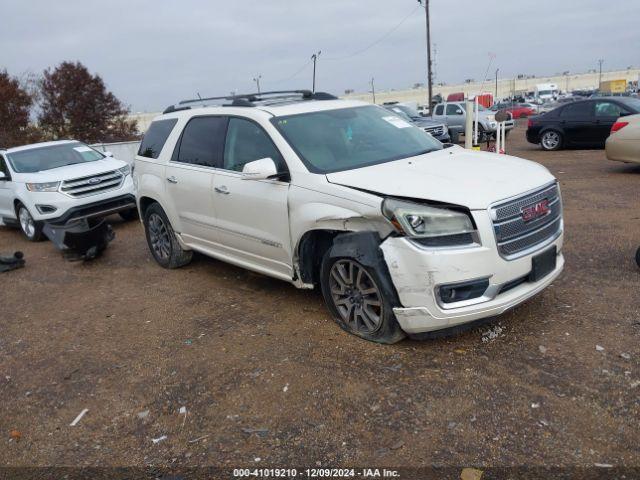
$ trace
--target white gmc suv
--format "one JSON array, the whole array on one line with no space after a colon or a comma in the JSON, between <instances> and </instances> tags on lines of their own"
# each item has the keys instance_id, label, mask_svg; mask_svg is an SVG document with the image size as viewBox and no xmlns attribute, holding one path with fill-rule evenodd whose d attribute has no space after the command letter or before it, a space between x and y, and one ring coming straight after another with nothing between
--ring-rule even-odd
<instances>
[{"instance_id":1,"label":"white gmc suv","mask_svg":"<svg viewBox=\"0 0 640 480\"><path fill-rule=\"evenodd\" d=\"M562 252L563 228L561 197L556 179L541 165L509 156L475 152L455 146L447 148L420 129L380 107L356 101L342 101L328 94L294 91L184 101L170 107L150 125L135 161L134 179L138 204L151 254L162 267L173 268L188 264L194 251L307 288L320 286L329 310L342 329L372 341L392 343L408 334L415 337L502 313L539 293L561 273L564 263Z\"/></svg>"},{"instance_id":2,"label":"white gmc suv","mask_svg":"<svg viewBox=\"0 0 640 480\"><path fill-rule=\"evenodd\" d=\"M42 239L42 230L45 222L60 226L76 220L99 217L118 212L125 219L135 218L136 207L130 166L125 162L99 152L80 142L67 140L27 145L0 151L0 224L18 224L27 240L36 241Z\"/></svg>"}]
</instances>

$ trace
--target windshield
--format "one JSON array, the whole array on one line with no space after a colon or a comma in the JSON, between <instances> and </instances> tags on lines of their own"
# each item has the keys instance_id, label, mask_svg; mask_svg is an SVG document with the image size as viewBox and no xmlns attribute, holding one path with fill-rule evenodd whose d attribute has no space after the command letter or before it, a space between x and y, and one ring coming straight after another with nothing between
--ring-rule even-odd
<instances>
[{"instance_id":1,"label":"windshield","mask_svg":"<svg viewBox=\"0 0 640 480\"><path fill-rule=\"evenodd\" d=\"M395 111L396 108L401 110L402 111L408 116L412 118L421 117L420 113L416 110L411 107L404 105L397 105L393 107Z\"/></svg>"},{"instance_id":2,"label":"windshield","mask_svg":"<svg viewBox=\"0 0 640 480\"><path fill-rule=\"evenodd\" d=\"M623 98L619 98L616 100L633 110L634 112L639 113L640 111L640 99L636 98L628 97L621 97Z\"/></svg>"},{"instance_id":3,"label":"windshield","mask_svg":"<svg viewBox=\"0 0 640 480\"><path fill-rule=\"evenodd\" d=\"M553 93L553 91L549 90L542 90L538 92L538 95L541 96L546 95L544 96L552 95Z\"/></svg>"},{"instance_id":4,"label":"windshield","mask_svg":"<svg viewBox=\"0 0 640 480\"><path fill-rule=\"evenodd\" d=\"M328 173L354 169L414 156L442 149L442 144L419 128L415 127L396 115L380 107L374 106L359 107L330 110L272 118L272 122L300 157L310 171L316 173Z\"/></svg>"},{"instance_id":5,"label":"windshield","mask_svg":"<svg viewBox=\"0 0 640 480\"><path fill-rule=\"evenodd\" d=\"M95 161L104 158L102 154L84 144L77 142L52 145L15 152L7 154L8 159L16 173L31 173L43 171L70 165Z\"/></svg>"},{"instance_id":6,"label":"windshield","mask_svg":"<svg viewBox=\"0 0 640 480\"><path fill-rule=\"evenodd\" d=\"M413 119L401 109L398 107L393 107L389 110L392 111L399 116L409 122L413 123Z\"/></svg>"}]
</instances>

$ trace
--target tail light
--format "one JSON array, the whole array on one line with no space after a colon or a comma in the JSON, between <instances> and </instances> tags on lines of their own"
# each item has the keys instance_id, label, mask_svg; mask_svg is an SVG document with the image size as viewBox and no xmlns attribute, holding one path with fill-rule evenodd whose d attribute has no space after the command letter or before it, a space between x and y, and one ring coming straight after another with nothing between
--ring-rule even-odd
<instances>
[{"instance_id":1,"label":"tail light","mask_svg":"<svg viewBox=\"0 0 640 480\"><path fill-rule=\"evenodd\" d=\"M528 119L527 127L530 128L534 127L533 126L533 122L532 119Z\"/></svg>"},{"instance_id":2,"label":"tail light","mask_svg":"<svg viewBox=\"0 0 640 480\"><path fill-rule=\"evenodd\" d=\"M612 127L610 133L611 134L612 134L620 130L626 126L627 126L629 122L615 122Z\"/></svg>"}]
</instances>

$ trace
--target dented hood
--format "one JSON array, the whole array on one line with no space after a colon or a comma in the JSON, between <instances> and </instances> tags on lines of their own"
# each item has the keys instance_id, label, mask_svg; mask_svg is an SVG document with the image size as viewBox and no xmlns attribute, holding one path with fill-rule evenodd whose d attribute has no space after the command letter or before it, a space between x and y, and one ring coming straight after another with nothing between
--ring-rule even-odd
<instances>
[{"instance_id":1,"label":"dented hood","mask_svg":"<svg viewBox=\"0 0 640 480\"><path fill-rule=\"evenodd\" d=\"M458 146L418 156L362 168L327 174L328 182L393 196L429 200L465 206L471 209L484 209L494 202L523 193L552 182L554 178L546 168L536 163L510 156L466 150Z\"/></svg>"}]
</instances>

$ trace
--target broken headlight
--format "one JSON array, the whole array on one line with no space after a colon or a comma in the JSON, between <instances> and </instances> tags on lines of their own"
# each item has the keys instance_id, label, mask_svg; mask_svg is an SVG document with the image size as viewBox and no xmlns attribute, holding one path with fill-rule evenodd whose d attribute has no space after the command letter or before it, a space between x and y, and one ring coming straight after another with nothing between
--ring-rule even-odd
<instances>
[{"instance_id":1,"label":"broken headlight","mask_svg":"<svg viewBox=\"0 0 640 480\"><path fill-rule=\"evenodd\" d=\"M29 191L36 192L53 192L57 191L60 184L60 182L47 182L45 183L26 183L26 187Z\"/></svg>"},{"instance_id":2,"label":"broken headlight","mask_svg":"<svg viewBox=\"0 0 640 480\"><path fill-rule=\"evenodd\" d=\"M433 207L417 203L392 199L385 199L382 206L382 211L385 217L389 219L398 231L416 239L426 240L427 245L445 245L473 243L473 234L476 230L470 217L465 213L443 208Z\"/></svg>"}]
</instances>

